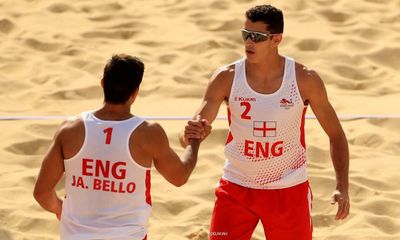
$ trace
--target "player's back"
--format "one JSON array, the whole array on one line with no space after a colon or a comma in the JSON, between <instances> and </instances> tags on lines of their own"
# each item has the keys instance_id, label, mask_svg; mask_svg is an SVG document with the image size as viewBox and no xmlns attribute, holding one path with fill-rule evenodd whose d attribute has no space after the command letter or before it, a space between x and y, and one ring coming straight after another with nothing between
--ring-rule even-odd
<instances>
[{"instance_id":1,"label":"player's back","mask_svg":"<svg viewBox=\"0 0 400 240\"><path fill-rule=\"evenodd\" d=\"M140 165L132 158L129 143L130 138L134 130L143 123L143 119L135 117L120 121L107 121L99 119L91 112L84 112L82 117L84 137L77 134L76 144L69 136L70 143L64 146L73 148L80 144L80 150L73 156L64 160L65 170L65 181L66 197L64 201L61 222L61 239L143 239L147 233L146 228L151 211L150 186L150 169ZM76 127L71 127L70 132L79 131L79 123Z\"/></svg>"}]
</instances>

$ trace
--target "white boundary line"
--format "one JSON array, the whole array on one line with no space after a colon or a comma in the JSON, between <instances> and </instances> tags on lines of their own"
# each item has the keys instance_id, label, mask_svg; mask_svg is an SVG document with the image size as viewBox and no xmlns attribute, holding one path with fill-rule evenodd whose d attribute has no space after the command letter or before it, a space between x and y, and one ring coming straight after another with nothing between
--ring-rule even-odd
<instances>
[{"instance_id":1,"label":"white boundary line","mask_svg":"<svg viewBox=\"0 0 400 240\"><path fill-rule=\"evenodd\" d=\"M352 114L350 115L338 115L340 120L347 120L368 119L400 119L400 114ZM0 121L4 121L25 120L64 120L72 116L0 116ZM139 116L147 120L190 120L193 118L190 116ZM216 120L225 120L228 118L225 116L217 116ZM307 115L306 118L309 119L316 119L316 117L312 115Z\"/></svg>"}]
</instances>

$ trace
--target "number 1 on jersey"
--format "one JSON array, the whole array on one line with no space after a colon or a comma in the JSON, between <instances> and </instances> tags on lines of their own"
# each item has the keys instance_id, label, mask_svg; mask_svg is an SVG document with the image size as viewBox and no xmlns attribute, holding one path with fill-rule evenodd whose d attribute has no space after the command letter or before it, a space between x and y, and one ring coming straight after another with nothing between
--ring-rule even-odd
<instances>
[{"instance_id":1,"label":"number 1 on jersey","mask_svg":"<svg viewBox=\"0 0 400 240\"><path fill-rule=\"evenodd\" d=\"M113 128L107 128L102 131L106 134L106 139L105 143L108 144L112 143L111 142L111 140Z\"/></svg>"}]
</instances>

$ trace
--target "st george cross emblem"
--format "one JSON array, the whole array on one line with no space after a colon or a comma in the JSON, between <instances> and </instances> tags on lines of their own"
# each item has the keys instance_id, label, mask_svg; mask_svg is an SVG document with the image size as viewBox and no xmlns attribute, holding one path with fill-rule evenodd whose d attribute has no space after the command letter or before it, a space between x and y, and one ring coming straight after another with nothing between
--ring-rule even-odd
<instances>
[{"instance_id":1,"label":"st george cross emblem","mask_svg":"<svg viewBox=\"0 0 400 240\"><path fill-rule=\"evenodd\" d=\"M256 137L276 137L276 121L254 121L253 124L253 136Z\"/></svg>"}]
</instances>

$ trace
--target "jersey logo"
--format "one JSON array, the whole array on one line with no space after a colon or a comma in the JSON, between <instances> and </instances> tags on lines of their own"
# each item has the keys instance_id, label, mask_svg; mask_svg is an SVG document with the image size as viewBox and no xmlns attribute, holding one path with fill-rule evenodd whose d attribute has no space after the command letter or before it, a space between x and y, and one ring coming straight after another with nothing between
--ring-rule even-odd
<instances>
[{"instance_id":1,"label":"jersey logo","mask_svg":"<svg viewBox=\"0 0 400 240\"><path fill-rule=\"evenodd\" d=\"M294 104L292 100L293 99L287 100L286 98L282 98L280 101L280 107L282 107L286 109L288 109L293 106L294 106Z\"/></svg>"},{"instance_id":2,"label":"jersey logo","mask_svg":"<svg viewBox=\"0 0 400 240\"><path fill-rule=\"evenodd\" d=\"M277 125L276 121L253 121L253 136L256 137L276 137L276 125Z\"/></svg>"}]
</instances>

